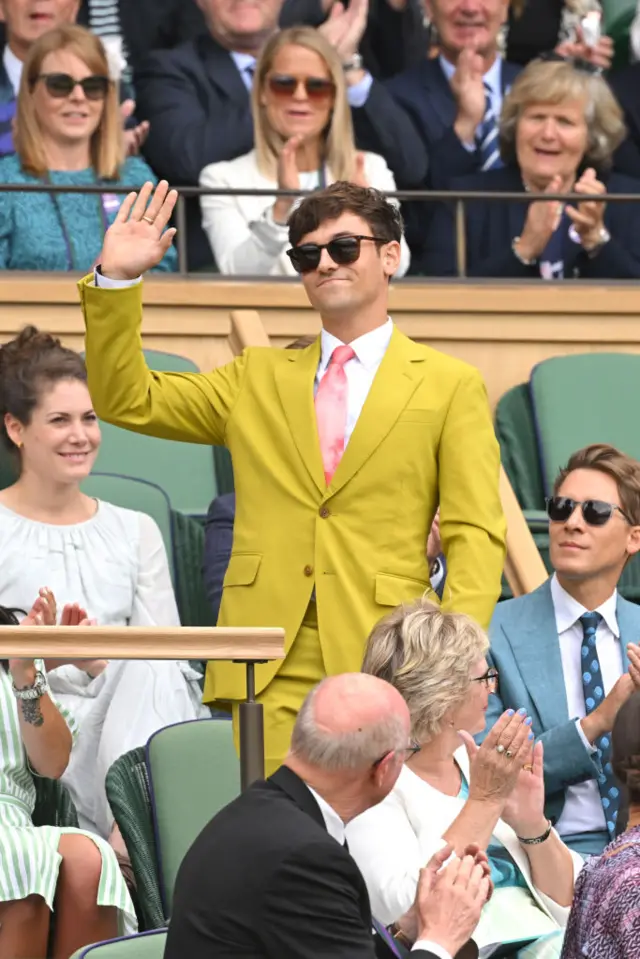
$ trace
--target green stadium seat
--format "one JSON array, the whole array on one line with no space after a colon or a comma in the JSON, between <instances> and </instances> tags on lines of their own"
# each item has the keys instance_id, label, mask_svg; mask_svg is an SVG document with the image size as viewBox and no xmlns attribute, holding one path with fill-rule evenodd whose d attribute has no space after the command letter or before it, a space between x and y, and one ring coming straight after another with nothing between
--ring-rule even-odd
<instances>
[{"instance_id":1,"label":"green stadium seat","mask_svg":"<svg viewBox=\"0 0 640 959\"><path fill-rule=\"evenodd\" d=\"M498 400L495 415L495 426L501 452L502 463L522 510L544 510L544 492L528 382L512 388Z\"/></svg>"},{"instance_id":2,"label":"green stadium seat","mask_svg":"<svg viewBox=\"0 0 640 959\"><path fill-rule=\"evenodd\" d=\"M81 489L86 495L107 501L117 506L145 513L153 518L160 528L167 553L172 578L175 588L176 574L172 528L171 507L166 493L155 483L131 476L94 472L81 483Z\"/></svg>"},{"instance_id":3,"label":"green stadium seat","mask_svg":"<svg viewBox=\"0 0 640 959\"><path fill-rule=\"evenodd\" d=\"M614 56L612 68L619 68L628 64L630 55L630 29L636 13L636 0L603 0L603 32L613 40L614 46Z\"/></svg>"},{"instance_id":4,"label":"green stadium seat","mask_svg":"<svg viewBox=\"0 0 640 959\"><path fill-rule=\"evenodd\" d=\"M166 918L170 916L176 876L184 856L200 832L213 816L240 793L240 772L239 761L233 742L232 724L226 720L206 719L173 725L160 730L148 740L146 751L162 897Z\"/></svg>"},{"instance_id":5,"label":"green stadium seat","mask_svg":"<svg viewBox=\"0 0 640 959\"><path fill-rule=\"evenodd\" d=\"M166 942L166 928L152 931L86 946L74 953L71 959L163 959Z\"/></svg>"},{"instance_id":6,"label":"green stadium seat","mask_svg":"<svg viewBox=\"0 0 640 959\"><path fill-rule=\"evenodd\" d=\"M105 784L107 797L114 817L129 852L136 883L138 921L140 930L158 929L166 924L160 891L156 850L151 813L149 782L144 747L139 747L126 753L114 762L107 773Z\"/></svg>"}]
</instances>

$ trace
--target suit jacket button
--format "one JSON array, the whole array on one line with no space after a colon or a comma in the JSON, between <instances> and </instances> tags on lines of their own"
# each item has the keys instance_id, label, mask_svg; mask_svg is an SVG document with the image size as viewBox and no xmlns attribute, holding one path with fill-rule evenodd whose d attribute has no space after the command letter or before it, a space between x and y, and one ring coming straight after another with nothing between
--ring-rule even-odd
<instances>
[{"instance_id":1,"label":"suit jacket button","mask_svg":"<svg viewBox=\"0 0 640 959\"><path fill-rule=\"evenodd\" d=\"M319 514L321 518L327 518L331 515L330 510L327 506L322 506L319 511Z\"/></svg>"},{"instance_id":2,"label":"suit jacket button","mask_svg":"<svg viewBox=\"0 0 640 959\"><path fill-rule=\"evenodd\" d=\"M309 565L305 566L303 571L305 576L310 577L313 575L313 567Z\"/></svg>"}]
</instances>

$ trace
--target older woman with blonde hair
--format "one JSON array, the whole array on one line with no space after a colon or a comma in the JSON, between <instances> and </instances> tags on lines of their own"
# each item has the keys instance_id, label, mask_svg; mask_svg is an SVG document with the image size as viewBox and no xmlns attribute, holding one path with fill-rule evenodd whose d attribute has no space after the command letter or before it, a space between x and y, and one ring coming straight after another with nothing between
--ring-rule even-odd
<instances>
[{"instance_id":1,"label":"older woman with blonde hair","mask_svg":"<svg viewBox=\"0 0 640 959\"><path fill-rule=\"evenodd\" d=\"M463 264L469 276L557 279L573 278L640 279L640 219L635 203L596 201L595 197L640 192L640 182L609 171L613 153L625 136L622 112L603 77L589 64L551 54L529 64L517 78L504 101L500 126L500 151L506 167L451 181L451 188L457 191L526 192L531 197L520 202L470 201L466 204L465 229L466 264L456 260L454 214L449 205L442 205L434 215L428 238L425 272L432 275L454 275ZM582 196L578 204L565 204L544 196L573 192Z\"/></svg>"},{"instance_id":2,"label":"older woman with blonde hair","mask_svg":"<svg viewBox=\"0 0 640 959\"><path fill-rule=\"evenodd\" d=\"M395 191L395 181L382 156L356 151L343 67L336 51L317 30L307 27L294 27L275 34L266 44L257 63L252 89L252 109L256 148L235 160L210 164L201 172L200 185L207 188L314 190L341 179L387 192ZM287 219L296 202L295 197L209 195L201 198L203 225L220 271L227 274L296 275L286 252L288 245ZM403 275L409 266L409 250L403 238L401 263L397 275Z\"/></svg>"},{"instance_id":3,"label":"older woman with blonde hair","mask_svg":"<svg viewBox=\"0 0 640 959\"><path fill-rule=\"evenodd\" d=\"M68 24L49 31L33 44L23 68L18 98L14 141L16 153L0 159L0 184L47 184L51 186L101 186L99 193L19 192L0 192L0 269L88 271L98 258L106 230L113 221L125 195L112 192L114 187L138 188L155 177L141 157L126 157L116 83L110 80L106 53L100 40L82 27ZM175 251L171 248L158 269L175 270L177 261Z\"/></svg>"},{"instance_id":4,"label":"older woman with blonde hair","mask_svg":"<svg viewBox=\"0 0 640 959\"><path fill-rule=\"evenodd\" d=\"M347 828L348 845L366 880L374 917L388 925L398 922L414 900L420 870L446 841L459 856L469 843L477 843L489 856L495 890L473 937L480 948L508 943L509 953L538 959L559 956L581 858L569 851L544 816L543 746L534 745L530 719L523 710L505 712L478 749L472 736L483 730L489 695L499 681L495 670L487 667L488 638L479 626L463 614L445 613L425 601L397 609L375 627L368 641L362 670L387 680L402 694L409 708L415 752L407 761L390 796L377 807L356 818Z\"/></svg>"}]
</instances>

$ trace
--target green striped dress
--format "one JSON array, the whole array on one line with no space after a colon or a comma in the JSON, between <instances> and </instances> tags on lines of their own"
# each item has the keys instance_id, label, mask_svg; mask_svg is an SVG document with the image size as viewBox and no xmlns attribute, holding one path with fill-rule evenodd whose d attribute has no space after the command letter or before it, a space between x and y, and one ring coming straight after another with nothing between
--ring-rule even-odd
<instances>
[{"instance_id":1,"label":"green striped dress","mask_svg":"<svg viewBox=\"0 0 640 959\"><path fill-rule=\"evenodd\" d=\"M20 733L17 702L12 691L10 677L0 666L0 902L19 900L31 895L40 895L52 911L61 859L58 849L60 837L65 834L77 834L87 836L96 844L102 855L102 869L96 902L101 906L116 907L119 911L121 933L136 931L136 919L133 905L113 851L105 841L96 835L78 829L54 827L34 827L31 818L35 801L35 787ZM78 730L69 714L61 709L75 742ZM38 662L38 668L44 669L44 665Z\"/></svg>"}]
</instances>

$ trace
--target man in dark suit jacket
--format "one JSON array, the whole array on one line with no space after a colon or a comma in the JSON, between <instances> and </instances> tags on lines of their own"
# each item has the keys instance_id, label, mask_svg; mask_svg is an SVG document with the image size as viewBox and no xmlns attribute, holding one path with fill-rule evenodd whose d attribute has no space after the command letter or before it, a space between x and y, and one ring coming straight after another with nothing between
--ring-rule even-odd
<instances>
[{"instance_id":1,"label":"man in dark suit jacket","mask_svg":"<svg viewBox=\"0 0 640 959\"><path fill-rule=\"evenodd\" d=\"M189 849L178 874L164 959L343 959L372 959L376 956L366 884L344 843L345 823L382 800L393 787L409 748L410 719L407 707L399 693L381 680L365 674L344 674L326 679L310 693L300 711L285 764L265 782L256 783L214 817ZM447 846L422 873L414 917L402 917L403 932L417 939L411 954L416 959L450 959L468 941L491 889L485 857L466 856L438 871L451 850ZM391 937L381 928L390 956L400 955Z\"/></svg>"},{"instance_id":2,"label":"man in dark suit jacket","mask_svg":"<svg viewBox=\"0 0 640 959\"><path fill-rule=\"evenodd\" d=\"M621 173L640 179L640 63L635 63L630 66L614 73L609 78L609 84L623 110L628 133L627 137L617 151L614 157L614 168Z\"/></svg>"},{"instance_id":3,"label":"man in dark suit jacket","mask_svg":"<svg viewBox=\"0 0 640 959\"><path fill-rule=\"evenodd\" d=\"M263 0L255 5L253 22L247 23L241 8L226 7L218 0L198 0L205 14L209 33L174 49L153 53L135 73L138 117L150 122L150 132L143 152L155 172L175 185L197 185L201 171L207 164L234 159L250 151L254 146L250 96L255 60L266 40L278 26L289 26L303 21L320 22L326 18L332 0ZM351 5L339 18L333 18L330 30L323 28L345 63L351 61L361 40L374 68L381 60L381 49L394 51L394 62L385 64L386 69L403 65L406 36L414 36L418 19L415 0L404 0L404 10L386 9L391 0L375 0L377 15L367 23L368 0L351 0ZM190 269L213 265L213 255L202 228L199 202L196 198L187 202L187 240ZM350 29L347 47L340 38L340 22L343 18Z\"/></svg>"}]
</instances>

